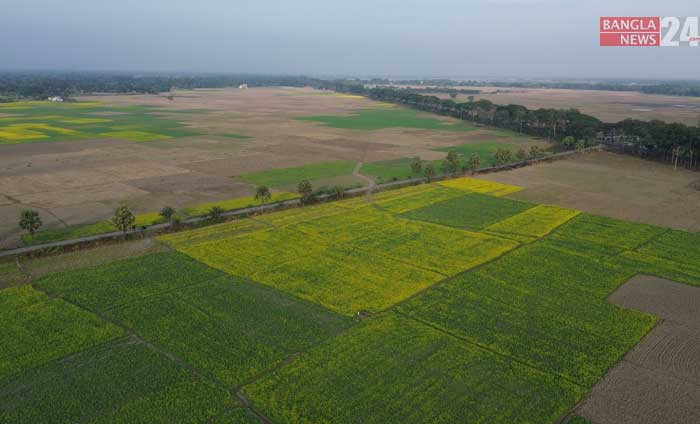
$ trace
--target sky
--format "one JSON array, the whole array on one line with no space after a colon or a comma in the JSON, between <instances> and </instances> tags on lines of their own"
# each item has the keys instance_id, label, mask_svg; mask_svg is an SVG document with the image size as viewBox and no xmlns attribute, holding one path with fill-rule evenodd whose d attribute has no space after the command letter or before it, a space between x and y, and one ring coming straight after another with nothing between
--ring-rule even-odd
<instances>
[{"instance_id":1,"label":"sky","mask_svg":"<svg viewBox=\"0 0 700 424\"><path fill-rule=\"evenodd\" d=\"M700 48L628 47L599 47L599 16L700 16L700 3L696 0L581 0L253 0L0 0L0 69L24 69L250 73L403 78L428 78L432 77L471 78L699 78Z\"/></svg>"}]
</instances>

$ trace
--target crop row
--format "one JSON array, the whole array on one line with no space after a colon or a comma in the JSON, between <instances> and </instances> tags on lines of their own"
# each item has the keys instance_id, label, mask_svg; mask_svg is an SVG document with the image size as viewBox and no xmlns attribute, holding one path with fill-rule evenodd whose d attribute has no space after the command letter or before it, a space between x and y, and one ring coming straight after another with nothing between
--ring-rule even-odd
<instances>
[{"instance_id":1,"label":"crop row","mask_svg":"<svg viewBox=\"0 0 700 424\"><path fill-rule=\"evenodd\" d=\"M695 267L699 275L700 273L700 234L674 230L669 230L657 237L637 250L641 253L655 256L684 265Z\"/></svg>"},{"instance_id":2,"label":"crop row","mask_svg":"<svg viewBox=\"0 0 700 424\"><path fill-rule=\"evenodd\" d=\"M182 248L211 241L221 240L260 229L265 227L264 223L250 219L242 219L214 225L205 226L194 230L175 232L168 234L157 236L159 240L174 248Z\"/></svg>"},{"instance_id":3,"label":"crop row","mask_svg":"<svg viewBox=\"0 0 700 424\"><path fill-rule=\"evenodd\" d=\"M226 275L178 252L162 252L115 262L104 265L59 273L50 275L37 281L37 286L54 295L58 295L91 310L102 311L137 300L171 290L203 283L224 275Z\"/></svg>"},{"instance_id":4,"label":"crop row","mask_svg":"<svg viewBox=\"0 0 700 424\"><path fill-rule=\"evenodd\" d=\"M320 342L351 325L350 319L332 313L316 305L296 299L269 288L231 277L224 277L219 279L190 288L174 291L110 310L107 314L112 319L126 326L143 338L175 354L201 370L232 387L236 387L257 374L273 367L291 355Z\"/></svg>"},{"instance_id":5,"label":"crop row","mask_svg":"<svg viewBox=\"0 0 700 424\"><path fill-rule=\"evenodd\" d=\"M412 320L391 312L365 321L359 326L314 349L268 377L244 388L244 392L254 404L275 421L289 423L381 423L392 422L413 423L494 422L552 422L583 395L583 389L564 380L512 361Z\"/></svg>"},{"instance_id":6,"label":"crop row","mask_svg":"<svg viewBox=\"0 0 700 424\"><path fill-rule=\"evenodd\" d=\"M496 182L488 181L467 177L458 178L441 181L437 184L447 187L454 188L466 191L484 194L489 194L495 196L505 196L522 190L522 188L517 186L509 185Z\"/></svg>"},{"instance_id":7,"label":"crop row","mask_svg":"<svg viewBox=\"0 0 700 424\"><path fill-rule=\"evenodd\" d=\"M3 323L0 327L0 338L2 345L0 352L0 381L9 376L30 368L121 336L123 331L116 327L103 321L93 314L83 310L61 299L35 302L42 296L26 292L34 289L8 289L2 291L4 306L15 305L15 309L0 313ZM8 298L14 294L20 297L17 301ZM17 308L20 304L25 306Z\"/></svg>"},{"instance_id":8,"label":"crop row","mask_svg":"<svg viewBox=\"0 0 700 424\"><path fill-rule=\"evenodd\" d=\"M416 220L425 221L458 228L477 230L483 229L497 222L523 212L534 206L528 203L476 193L470 193L463 196L450 199L404 213L402 217Z\"/></svg>"},{"instance_id":9,"label":"crop row","mask_svg":"<svg viewBox=\"0 0 700 424\"><path fill-rule=\"evenodd\" d=\"M274 226L279 227L311 220L322 217L338 214L344 212L345 208L338 207L348 201L328 203L289 209L273 213L260 215L255 220Z\"/></svg>"},{"instance_id":10,"label":"crop row","mask_svg":"<svg viewBox=\"0 0 700 424\"><path fill-rule=\"evenodd\" d=\"M651 329L655 322L653 317L634 311L620 309L606 302L606 297L631 276L631 272L606 265L593 259L568 254L552 249L544 242L535 242L484 266L472 273L463 274L399 306L400 311L480 345L494 350L587 387L592 385Z\"/></svg>"},{"instance_id":11,"label":"crop row","mask_svg":"<svg viewBox=\"0 0 700 424\"><path fill-rule=\"evenodd\" d=\"M581 212L550 205L538 205L521 213L491 225L485 228L486 231L498 233L520 235L538 238L544 236L571 219Z\"/></svg>"},{"instance_id":12,"label":"crop row","mask_svg":"<svg viewBox=\"0 0 700 424\"><path fill-rule=\"evenodd\" d=\"M8 314L24 307L49 300L48 296L42 292L34 289L30 286L20 286L18 287L0 290L0 315Z\"/></svg>"},{"instance_id":13,"label":"crop row","mask_svg":"<svg viewBox=\"0 0 700 424\"><path fill-rule=\"evenodd\" d=\"M181 247L181 251L217 269L275 287L305 299L312 300L344 314L352 314L362 309L381 310L448 276L488 261L515 247L516 243L505 239L398 218L372 208L358 208L281 228L273 228L224 239Z\"/></svg>"},{"instance_id":14,"label":"crop row","mask_svg":"<svg viewBox=\"0 0 700 424\"><path fill-rule=\"evenodd\" d=\"M613 256L627 250L632 250L665 232L663 228L605 217L587 214L580 214L553 232L548 239L573 252L603 258Z\"/></svg>"},{"instance_id":15,"label":"crop row","mask_svg":"<svg viewBox=\"0 0 700 424\"><path fill-rule=\"evenodd\" d=\"M430 189L420 192L395 198L385 199L380 199L376 200L376 204L386 210L397 214L424 207L446 200L462 196L465 193L459 190L442 187L438 185L429 185Z\"/></svg>"},{"instance_id":16,"label":"crop row","mask_svg":"<svg viewBox=\"0 0 700 424\"><path fill-rule=\"evenodd\" d=\"M164 356L131 339L123 339L89 349L68 358L26 371L10 380L0 381L0 422L21 424L44 423L130 423L134 422L165 423L180 422L205 423L220 414L227 413L238 418L237 422L256 422L241 406L235 403L227 392L195 377L191 371L177 365Z\"/></svg>"}]
</instances>

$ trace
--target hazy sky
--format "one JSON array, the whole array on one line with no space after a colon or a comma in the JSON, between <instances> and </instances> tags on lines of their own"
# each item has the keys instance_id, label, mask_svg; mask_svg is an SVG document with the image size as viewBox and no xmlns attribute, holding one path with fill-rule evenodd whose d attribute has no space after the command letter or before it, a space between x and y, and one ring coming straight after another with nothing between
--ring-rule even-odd
<instances>
[{"instance_id":1,"label":"hazy sky","mask_svg":"<svg viewBox=\"0 0 700 424\"><path fill-rule=\"evenodd\" d=\"M0 69L54 69L249 72L324 75L447 77L566 77L699 78L700 48L599 48L598 16L700 16L699 0L581 0L433 0L427 1L399 0L0 0Z\"/></svg>"}]
</instances>

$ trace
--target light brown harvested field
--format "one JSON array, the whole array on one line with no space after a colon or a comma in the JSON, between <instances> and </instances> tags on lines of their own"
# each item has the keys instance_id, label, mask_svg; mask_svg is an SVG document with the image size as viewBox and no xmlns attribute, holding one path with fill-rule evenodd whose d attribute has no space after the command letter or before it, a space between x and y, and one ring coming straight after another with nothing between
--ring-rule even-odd
<instances>
[{"instance_id":1,"label":"light brown harvested field","mask_svg":"<svg viewBox=\"0 0 700 424\"><path fill-rule=\"evenodd\" d=\"M639 424L692 423L700 422L700 325L700 288L680 284L650 276L639 275L631 279L609 297L609 301L622 307L635 309L659 316L663 321L654 329L607 374L593 389L590 395L578 409L578 413L596 423L602 424L633 423Z\"/></svg>"},{"instance_id":2,"label":"light brown harvested field","mask_svg":"<svg viewBox=\"0 0 700 424\"><path fill-rule=\"evenodd\" d=\"M166 205L180 208L206 202L253 194L255 186L234 181L231 177L250 172L338 160L367 162L417 156L427 159L440 159L446 154L431 149L473 142L515 142L524 146L544 143L534 139L507 137L484 128L464 132L398 128L371 131L330 128L315 122L298 121L295 117L319 115L346 115L361 109L394 107L367 99L304 88L253 88L248 90L228 89L196 90L176 92L173 101L162 95L108 95L87 97L81 100L96 100L115 105L152 105L182 112L166 114L205 135L146 142L135 142L118 139L93 139L55 142L41 142L0 146L0 247L16 244L18 237L17 221L20 209L30 207L40 210L46 228L101 221L110 217L114 208L125 201L136 213L154 212ZM343 183L353 185L362 181L348 176L313 181L315 186ZM245 135L244 139L224 136L227 134ZM427 115L445 121L456 122L449 118Z\"/></svg>"},{"instance_id":3,"label":"light brown harvested field","mask_svg":"<svg viewBox=\"0 0 700 424\"><path fill-rule=\"evenodd\" d=\"M700 114L700 98L683 96L650 95L636 92L531 88L505 87L490 87L463 87L482 90L482 94L475 95L475 99L487 99L498 104L520 104L532 109L543 108L567 109L574 108L608 122L614 122L630 118L646 120L657 119L670 122L680 122L690 125L697 125ZM459 95L457 101L465 101L469 95ZM443 98L448 98L447 94L434 94Z\"/></svg>"},{"instance_id":4,"label":"light brown harvested field","mask_svg":"<svg viewBox=\"0 0 700 424\"><path fill-rule=\"evenodd\" d=\"M538 203L555 204L596 214L696 232L700 230L700 193L692 184L700 177L699 173L681 169L675 170L669 165L648 161L625 155L603 152L582 154L574 158L536 165L509 171L484 175L477 178L521 186L525 189L509 197Z\"/></svg>"}]
</instances>

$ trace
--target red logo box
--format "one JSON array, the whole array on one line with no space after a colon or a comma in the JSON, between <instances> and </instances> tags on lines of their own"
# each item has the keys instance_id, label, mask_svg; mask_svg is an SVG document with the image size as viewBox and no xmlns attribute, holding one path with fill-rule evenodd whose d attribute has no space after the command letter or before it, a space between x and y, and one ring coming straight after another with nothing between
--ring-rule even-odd
<instances>
[{"instance_id":1,"label":"red logo box","mask_svg":"<svg viewBox=\"0 0 700 424\"><path fill-rule=\"evenodd\" d=\"M660 17L600 17L600 46L660 46Z\"/></svg>"}]
</instances>

